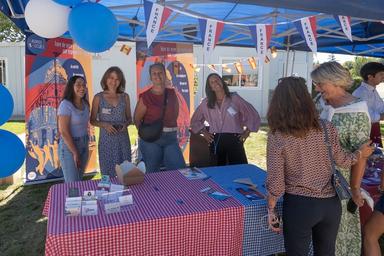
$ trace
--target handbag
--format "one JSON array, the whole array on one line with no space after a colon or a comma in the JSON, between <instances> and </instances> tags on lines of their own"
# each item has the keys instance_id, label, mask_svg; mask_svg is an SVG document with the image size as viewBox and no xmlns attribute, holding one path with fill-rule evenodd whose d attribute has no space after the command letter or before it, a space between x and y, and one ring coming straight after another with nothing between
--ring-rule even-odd
<instances>
[{"instance_id":1,"label":"handbag","mask_svg":"<svg viewBox=\"0 0 384 256\"><path fill-rule=\"evenodd\" d=\"M332 184L336 192L336 193L340 200L344 200L351 199L352 195L349 184L340 171L336 169L334 159L332 153L331 146L329 140L328 132L325 125L323 121L321 121L321 124L323 128L325 136L325 142L327 146L329 158L330 158L332 171Z\"/></svg>"},{"instance_id":2,"label":"handbag","mask_svg":"<svg viewBox=\"0 0 384 256\"><path fill-rule=\"evenodd\" d=\"M161 117L157 120L151 123L146 123L142 122L139 127L138 132L139 137L143 140L147 142L153 142L157 140L161 137L163 130L163 118L165 113L168 93L166 89L165 90L163 108Z\"/></svg>"}]
</instances>

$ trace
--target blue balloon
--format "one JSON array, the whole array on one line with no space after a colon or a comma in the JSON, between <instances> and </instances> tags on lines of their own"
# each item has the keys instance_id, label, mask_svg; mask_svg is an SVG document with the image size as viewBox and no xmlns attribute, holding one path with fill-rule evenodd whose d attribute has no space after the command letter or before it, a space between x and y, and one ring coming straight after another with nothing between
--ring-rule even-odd
<instances>
[{"instance_id":1,"label":"blue balloon","mask_svg":"<svg viewBox=\"0 0 384 256\"><path fill-rule=\"evenodd\" d=\"M105 51L111 48L118 38L119 27L116 19L113 13L106 7L97 3L86 2L78 5L71 10L68 20L68 26L70 34L74 41L83 49L87 51L96 53Z\"/></svg>"},{"instance_id":2,"label":"blue balloon","mask_svg":"<svg viewBox=\"0 0 384 256\"><path fill-rule=\"evenodd\" d=\"M1 84L0 85L0 103L1 101L0 107L0 126L2 125L9 120L12 114L14 106L14 102L12 96L6 87ZM1 170L1 165L0 168Z\"/></svg>"},{"instance_id":3,"label":"blue balloon","mask_svg":"<svg viewBox=\"0 0 384 256\"><path fill-rule=\"evenodd\" d=\"M71 7L75 6L83 1L84 0L52 0L55 2L62 5L69 6L73 6Z\"/></svg>"},{"instance_id":4,"label":"blue balloon","mask_svg":"<svg viewBox=\"0 0 384 256\"><path fill-rule=\"evenodd\" d=\"M6 177L11 175L17 171L21 167L23 163L25 158L26 152L23 142L19 138L18 136L8 131L0 129L0 178Z\"/></svg>"}]
</instances>

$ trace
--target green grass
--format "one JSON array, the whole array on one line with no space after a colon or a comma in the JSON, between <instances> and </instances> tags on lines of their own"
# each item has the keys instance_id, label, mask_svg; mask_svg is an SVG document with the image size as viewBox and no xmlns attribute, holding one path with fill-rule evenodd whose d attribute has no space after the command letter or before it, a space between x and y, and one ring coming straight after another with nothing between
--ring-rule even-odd
<instances>
[{"instance_id":1,"label":"green grass","mask_svg":"<svg viewBox=\"0 0 384 256\"><path fill-rule=\"evenodd\" d=\"M11 185L0 185L0 255L43 255L44 251L47 223L47 218L41 215L47 195L50 187L53 183L24 186L20 183ZM252 133L245 143L245 147L249 162L254 164L266 170L266 144L268 128L264 125L258 133ZM0 127L0 129L6 129L18 134L24 133L25 126L23 122L10 122ZM129 129L131 144L134 144L137 138L137 132L135 126L130 126ZM99 130L96 129L95 134L98 142ZM87 178L99 178L100 174ZM382 131L384 135L384 126Z\"/></svg>"}]
</instances>

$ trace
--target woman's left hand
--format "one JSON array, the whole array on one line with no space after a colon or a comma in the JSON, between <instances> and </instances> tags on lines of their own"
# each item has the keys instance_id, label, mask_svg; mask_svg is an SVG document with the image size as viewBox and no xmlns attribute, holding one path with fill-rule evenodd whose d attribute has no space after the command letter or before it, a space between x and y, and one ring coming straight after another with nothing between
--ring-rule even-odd
<instances>
[{"instance_id":1,"label":"woman's left hand","mask_svg":"<svg viewBox=\"0 0 384 256\"><path fill-rule=\"evenodd\" d=\"M354 202L358 207L362 207L364 204L364 200L362 196L360 188L353 188L351 189L352 195L352 199Z\"/></svg>"},{"instance_id":2,"label":"woman's left hand","mask_svg":"<svg viewBox=\"0 0 384 256\"><path fill-rule=\"evenodd\" d=\"M242 134L238 135L239 140L244 143L247 138L249 137L250 131L251 130L246 129Z\"/></svg>"}]
</instances>

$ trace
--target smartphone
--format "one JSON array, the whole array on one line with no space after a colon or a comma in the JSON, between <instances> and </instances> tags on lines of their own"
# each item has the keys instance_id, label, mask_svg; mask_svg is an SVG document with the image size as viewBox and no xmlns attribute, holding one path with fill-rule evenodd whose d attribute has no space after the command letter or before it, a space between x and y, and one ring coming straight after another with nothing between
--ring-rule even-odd
<instances>
[{"instance_id":1,"label":"smartphone","mask_svg":"<svg viewBox=\"0 0 384 256\"><path fill-rule=\"evenodd\" d=\"M352 199L349 199L348 203L347 204L347 211L353 214L356 212L357 208L357 206Z\"/></svg>"},{"instance_id":2,"label":"smartphone","mask_svg":"<svg viewBox=\"0 0 384 256\"><path fill-rule=\"evenodd\" d=\"M120 131L123 127L123 125L119 124L113 124L112 126L118 131Z\"/></svg>"},{"instance_id":3,"label":"smartphone","mask_svg":"<svg viewBox=\"0 0 384 256\"><path fill-rule=\"evenodd\" d=\"M69 191L68 197L79 197L79 188L70 188Z\"/></svg>"},{"instance_id":4,"label":"smartphone","mask_svg":"<svg viewBox=\"0 0 384 256\"><path fill-rule=\"evenodd\" d=\"M236 188L237 191L248 199L252 201L263 199L263 198L257 195L254 191L250 190L246 190L242 188Z\"/></svg>"}]
</instances>

